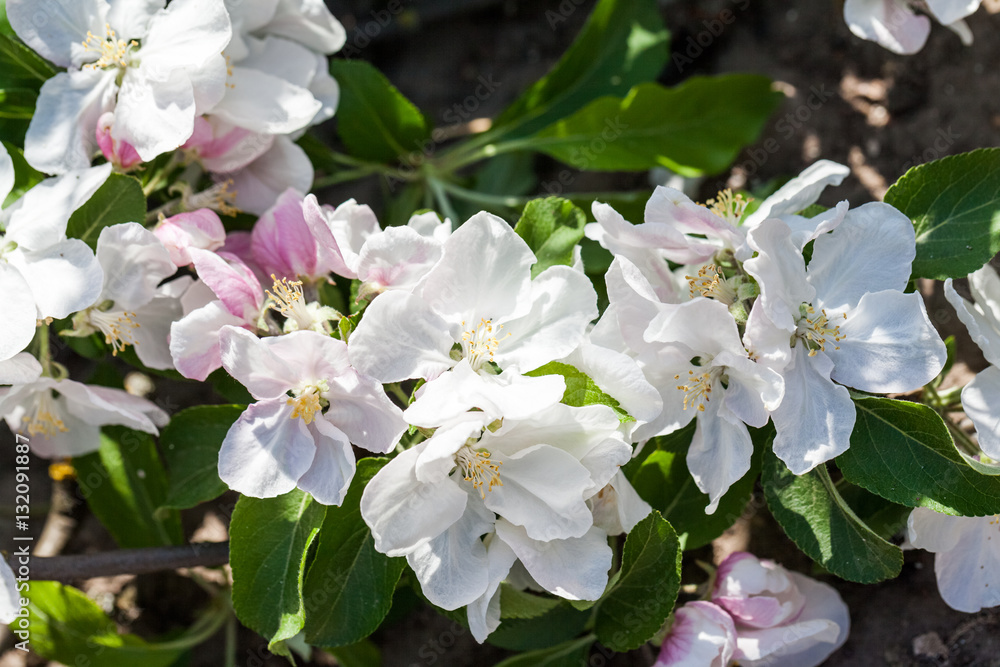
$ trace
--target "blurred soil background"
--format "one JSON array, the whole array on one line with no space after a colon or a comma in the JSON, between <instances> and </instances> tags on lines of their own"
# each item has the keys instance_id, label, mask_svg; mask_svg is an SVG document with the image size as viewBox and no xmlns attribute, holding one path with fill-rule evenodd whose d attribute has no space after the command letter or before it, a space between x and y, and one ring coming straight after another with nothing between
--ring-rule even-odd
<instances>
[{"instance_id":1,"label":"blurred soil background","mask_svg":"<svg viewBox=\"0 0 1000 667\"><path fill-rule=\"evenodd\" d=\"M756 145L745 150L731 170L691 185L702 202L724 187L770 190L821 157L849 165L852 173L842 187L827 190L820 203L830 205L847 198L853 206L880 199L888 187L911 166L951 154L997 145L1000 116L1000 0L987 0L969 21L976 43L966 48L950 30L936 25L925 48L917 56L899 57L849 34L839 0L661 0L662 13L672 34L671 62L660 81L670 85L692 75L755 71L773 78L786 97ZM347 29L350 55L371 61L449 135L470 131L501 110L554 64L577 34L595 0L393 0L332 0L328 2ZM901 576L884 584L863 586L818 575L839 589L851 610L853 628L848 643L824 664L831 666L1000 666L1000 610L971 615L950 610L937 595L932 554L908 550ZM424 606L412 594L402 594L384 626L374 636L387 667L491 665L510 654L497 648L476 645L467 631ZM188 575L170 573L79 582L124 628L152 638L188 626L208 597ZM739 548L774 559L792 569L814 574L812 563L781 533L758 495L741 520L713 546L689 555L709 562ZM924 288L931 317L943 334L958 338L959 360L945 386L964 383L986 364L939 291L929 282ZM65 543L49 546L67 554L115 549L114 542L67 483L70 510ZM186 534L198 540L224 540L235 495L185 513ZM573 191L651 190L656 181L648 174L590 174L573 177ZM320 191L321 200L335 205L351 197L383 213L386 191L374 180ZM290 663L267 652L266 642L247 630L239 629L238 667L282 667ZM51 485L44 462L35 459L32 468L32 534L38 537L48 509ZM13 473L10 465L0 468L0 544L12 544ZM206 401L191 395L192 386L158 382L153 398L169 409ZM590 665L651 665L656 655L650 648L614 656L595 648ZM192 655L190 667L217 667L223 664L222 632ZM536 193L547 194L563 166L546 158L535 159ZM53 664L15 650L9 635L0 646L0 667ZM337 665L331 656L317 653L302 665ZM692 568L689 583L700 583L699 571ZM332 122L320 134L333 137ZM1 441L14 442L5 429Z\"/></svg>"}]
</instances>

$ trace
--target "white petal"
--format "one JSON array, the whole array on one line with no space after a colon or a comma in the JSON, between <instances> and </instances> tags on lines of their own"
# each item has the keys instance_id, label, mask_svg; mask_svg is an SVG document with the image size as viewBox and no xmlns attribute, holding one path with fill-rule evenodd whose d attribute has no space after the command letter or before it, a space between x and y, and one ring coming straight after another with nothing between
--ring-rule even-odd
<instances>
[{"instance_id":1,"label":"white petal","mask_svg":"<svg viewBox=\"0 0 1000 667\"><path fill-rule=\"evenodd\" d=\"M407 428L400 409L388 398L380 383L370 376L363 375L350 368L329 381L330 390L324 394L330 400L330 406L324 417L347 434L353 444L373 452L386 454L392 451ZM334 339L325 337L330 341L340 343Z\"/></svg>"},{"instance_id":2,"label":"white petal","mask_svg":"<svg viewBox=\"0 0 1000 667\"><path fill-rule=\"evenodd\" d=\"M603 594L608 580L608 572L612 564L612 553L603 530L592 527L583 537L546 541L532 540L523 529L500 518L496 524L496 535L510 546L533 579L546 590L561 597L572 600L597 600Z\"/></svg>"},{"instance_id":3,"label":"white petal","mask_svg":"<svg viewBox=\"0 0 1000 667\"><path fill-rule=\"evenodd\" d=\"M819 160L807 168L798 176L789 181L762 202L759 208L747 217L742 225L752 230L767 218L797 214L816 202L826 187L840 185L850 172L850 168L828 160Z\"/></svg>"},{"instance_id":4,"label":"white petal","mask_svg":"<svg viewBox=\"0 0 1000 667\"><path fill-rule=\"evenodd\" d=\"M132 332L136 354L144 365L152 369L173 369L174 365L169 347L169 337L172 324L183 316L180 300L176 297L163 295L154 297L149 303L136 309L134 320L141 325Z\"/></svg>"},{"instance_id":5,"label":"white petal","mask_svg":"<svg viewBox=\"0 0 1000 667\"><path fill-rule=\"evenodd\" d=\"M863 39L874 41L893 52L901 54L914 54L922 48L930 32L930 21L926 16L916 15L909 7L907 3L900 0L846 0L844 8L845 19L852 32Z\"/></svg>"},{"instance_id":6,"label":"white petal","mask_svg":"<svg viewBox=\"0 0 1000 667\"><path fill-rule=\"evenodd\" d=\"M66 238L67 223L73 212L90 199L97 190L104 184L111 172L112 165L107 164L70 172L54 178L46 179L31 189L6 211L9 216L6 236L25 249L42 250Z\"/></svg>"},{"instance_id":7,"label":"white petal","mask_svg":"<svg viewBox=\"0 0 1000 667\"><path fill-rule=\"evenodd\" d=\"M171 0L165 11L157 15L150 24L148 33L143 40L139 54L142 60L140 67L151 65L159 69L199 68L218 56L230 41L232 33L230 19L223 0Z\"/></svg>"},{"instance_id":8,"label":"white petal","mask_svg":"<svg viewBox=\"0 0 1000 667\"><path fill-rule=\"evenodd\" d=\"M309 469L316 455L316 447L313 437L303 420L291 417L293 408L281 398L256 402L249 406L227 433L219 453L219 476L232 489L249 496L259 498L277 497L296 488L297 482Z\"/></svg>"},{"instance_id":9,"label":"white petal","mask_svg":"<svg viewBox=\"0 0 1000 667\"><path fill-rule=\"evenodd\" d=\"M84 242L77 239L66 239L37 252L12 253L9 257L10 263L16 267L27 282L36 301L38 318L52 317L60 319L94 304L100 294L104 274L92 251Z\"/></svg>"},{"instance_id":10,"label":"white petal","mask_svg":"<svg viewBox=\"0 0 1000 667\"><path fill-rule=\"evenodd\" d=\"M213 114L226 121L254 132L265 134L287 134L305 127L320 109L321 105L306 88L293 85L283 79L257 70L236 66L228 84L230 87L223 98L212 110Z\"/></svg>"},{"instance_id":11,"label":"white petal","mask_svg":"<svg viewBox=\"0 0 1000 667\"><path fill-rule=\"evenodd\" d=\"M708 401L704 412L700 412L694 436L686 457L686 463L699 489L709 495L710 502L705 511L707 515L714 513L721 498L733 483L739 480L749 471L754 448L746 425L728 413L727 409L717 401Z\"/></svg>"},{"instance_id":12,"label":"white petal","mask_svg":"<svg viewBox=\"0 0 1000 667\"><path fill-rule=\"evenodd\" d=\"M119 91L112 134L114 140L131 144L144 161L148 161L165 152L178 148L192 135L196 111L193 87L189 78L181 71L175 70L169 75L154 79L149 74L163 74L151 71L147 68L127 68Z\"/></svg>"},{"instance_id":13,"label":"white petal","mask_svg":"<svg viewBox=\"0 0 1000 667\"><path fill-rule=\"evenodd\" d=\"M485 593L467 606L467 615L470 631L475 639L481 643L500 625L500 584L507 576L517 557L509 546L502 540L495 537L489 541L487 548L489 583Z\"/></svg>"},{"instance_id":14,"label":"white petal","mask_svg":"<svg viewBox=\"0 0 1000 667\"><path fill-rule=\"evenodd\" d=\"M214 301L200 308L196 309L171 325L169 346L174 366L184 377L204 381L210 373L222 366L219 338L219 331L228 325L243 326L243 320L231 314L223 305L221 301Z\"/></svg>"},{"instance_id":15,"label":"white petal","mask_svg":"<svg viewBox=\"0 0 1000 667\"><path fill-rule=\"evenodd\" d=\"M164 7L164 0L108 0L109 8L106 21L116 30L116 36L127 41L134 39L138 40L144 38L148 32L150 20Z\"/></svg>"},{"instance_id":16,"label":"white petal","mask_svg":"<svg viewBox=\"0 0 1000 667\"><path fill-rule=\"evenodd\" d=\"M88 30L99 36L104 36L108 4L105 0L53 0L43 3L33 0L10 0L6 5L7 18L18 36L33 50L60 67L69 67L80 63L84 50L81 42L86 41Z\"/></svg>"},{"instance_id":17,"label":"white petal","mask_svg":"<svg viewBox=\"0 0 1000 667\"><path fill-rule=\"evenodd\" d=\"M907 538L910 544L914 547L937 553L945 553L956 549L963 538L967 530L975 530L975 518L961 517L955 517L939 513L927 508L915 508L909 515L907 523Z\"/></svg>"},{"instance_id":18,"label":"white petal","mask_svg":"<svg viewBox=\"0 0 1000 667\"><path fill-rule=\"evenodd\" d=\"M996 410L1000 402L1000 367L990 366L979 374L963 388L961 398L964 411L975 425L980 447L986 455L995 460L1000 460L1000 413Z\"/></svg>"},{"instance_id":19,"label":"white petal","mask_svg":"<svg viewBox=\"0 0 1000 667\"><path fill-rule=\"evenodd\" d=\"M9 360L27 347L31 342L35 334L37 313L35 298L29 285L19 271L0 259L0 290L5 296L4 326L0 335L0 360Z\"/></svg>"},{"instance_id":20,"label":"white petal","mask_svg":"<svg viewBox=\"0 0 1000 667\"><path fill-rule=\"evenodd\" d=\"M0 143L0 207L11 192L15 183L16 175L12 160L6 148Z\"/></svg>"},{"instance_id":21,"label":"white petal","mask_svg":"<svg viewBox=\"0 0 1000 667\"><path fill-rule=\"evenodd\" d=\"M437 484L424 484L417 480L414 471L414 464L427 445L423 443L405 451L392 460L376 474L364 489L360 505L362 516L370 528L378 551L390 556L404 555L441 534L462 517L466 510L468 494L448 478Z\"/></svg>"},{"instance_id":22,"label":"white petal","mask_svg":"<svg viewBox=\"0 0 1000 667\"><path fill-rule=\"evenodd\" d=\"M494 321L514 312L519 305L528 302L530 286L530 267L536 259L527 245L506 222L495 216L482 212L472 217L454 232L444 244L442 259L429 273L415 293L423 297L435 312L450 322L466 322L468 327L474 327L481 318Z\"/></svg>"},{"instance_id":23,"label":"white petal","mask_svg":"<svg viewBox=\"0 0 1000 667\"><path fill-rule=\"evenodd\" d=\"M441 244L432 239L421 235L409 227L390 227L380 233L375 234L367 239L360 252L357 271L359 278L364 282L379 288L412 288L439 260L442 253Z\"/></svg>"},{"instance_id":24,"label":"white petal","mask_svg":"<svg viewBox=\"0 0 1000 667\"><path fill-rule=\"evenodd\" d=\"M600 388L617 401L634 418L640 422L647 422L655 418L662 410L662 400L656 390L647 380L634 360L624 353L585 342L563 361L586 373Z\"/></svg>"},{"instance_id":25,"label":"white petal","mask_svg":"<svg viewBox=\"0 0 1000 667\"><path fill-rule=\"evenodd\" d=\"M25 384L35 381L41 376L42 368L38 361L29 353L22 352L0 362L0 384Z\"/></svg>"},{"instance_id":26,"label":"white petal","mask_svg":"<svg viewBox=\"0 0 1000 667\"><path fill-rule=\"evenodd\" d=\"M727 220L723 219L707 208L694 202L681 191L665 186L658 186L646 204L644 214L646 224L652 226L659 223L668 228L672 228L685 234L684 244L687 248L686 252L678 253L666 248L665 256L677 263L686 264L696 264L707 260L717 251L723 248L737 249L743 243L743 231L735 227Z\"/></svg>"},{"instance_id":27,"label":"white petal","mask_svg":"<svg viewBox=\"0 0 1000 667\"><path fill-rule=\"evenodd\" d=\"M651 506L638 495L623 473L619 470L611 480L606 488L591 499L594 516L594 525L602 529L610 535L617 535L631 532L635 525L648 515L652 510Z\"/></svg>"},{"instance_id":28,"label":"white petal","mask_svg":"<svg viewBox=\"0 0 1000 667\"><path fill-rule=\"evenodd\" d=\"M941 370L948 354L943 342L928 318L921 294L886 291L864 294L856 308L849 311L839 328L843 339L832 350L828 341L826 352L835 365L831 376L835 381L864 391L878 393L907 392L918 388L931 381Z\"/></svg>"},{"instance_id":29,"label":"white petal","mask_svg":"<svg viewBox=\"0 0 1000 667\"><path fill-rule=\"evenodd\" d=\"M854 306L865 293L886 290L902 291L908 282L915 253L915 234L912 222L903 214L885 203L873 202L851 210L837 229L816 239L813 254L808 269L808 280L816 290L816 299L829 309L839 309Z\"/></svg>"},{"instance_id":30,"label":"white petal","mask_svg":"<svg viewBox=\"0 0 1000 667\"><path fill-rule=\"evenodd\" d=\"M947 300L955 309L960 320L967 328L972 339L981 349L988 362L994 365L1000 365L1000 307L994 304L1000 303L1000 294L994 295L993 284L1000 288L1000 279L992 268L988 265L970 275L970 287L974 284L974 277L978 276L982 286L987 288L986 293L980 292L980 299L974 303L965 301L955 290L951 278L944 280L944 292Z\"/></svg>"},{"instance_id":31,"label":"white petal","mask_svg":"<svg viewBox=\"0 0 1000 667\"><path fill-rule=\"evenodd\" d=\"M157 293L157 287L163 280L176 272L176 268L170 257L170 253L153 233L138 223L132 222L103 228L98 239L96 255L104 271L103 298L113 300L118 308L132 310L148 304Z\"/></svg>"},{"instance_id":32,"label":"white petal","mask_svg":"<svg viewBox=\"0 0 1000 667\"><path fill-rule=\"evenodd\" d=\"M456 363L449 355L456 338L449 331L451 326L438 315L419 297L405 292L387 292L376 298L367 309L361 322L349 338L349 349L352 362L362 372L386 383L421 377L428 378L435 377Z\"/></svg>"},{"instance_id":33,"label":"white petal","mask_svg":"<svg viewBox=\"0 0 1000 667\"><path fill-rule=\"evenodd\" d=\"M82 70L56 74L42 85L34 114L25 139L25 158L34 168L47 173L62 173L74 169L83 169L90 166L92 156L97 149L95 130L101 114L112 109L116 90L114 71Z\"/></svg>"},{"instance_id":34,"label":"white petal","mask_svg":"<svg viewBox=\"0 0 1000 667\"><path fill-rule=\"evenodd\" d=\"M321 504L339 506L343 501L355 473L355 461L354 454L347 436L321 416L317 417L309 427L316 446L316 454L309 469L298 480L298 488L310 494Z\"/></svg>"},{"instance_id":35,"label":"white petal","mask_svg":"<svg viewBox=\"0 0 1000 667\"><path fill-rule=\"evenodd\" d=\"M771 414L777 433L774 442L774 452L795 475L804 474L816 466L839 455L848 449L856 418L855 408L846 388L829 379L834 364L822 351L810 358L804 346L800 345L793 350L792 362L783 372L785 392L782 402Z\"/></svg>"},{"instance_id":36,"label":"white petal","mask_svg":"<svg viewBox=\"0 0 1000 667\"><path fill-rule=\"evenodd\" d=\"M746 270L758 283L761 294L754 307L763 309L769 320L778 327L792 332L799 317L799 308L802 303L812 303L817 292L806 279L805 261L799 248L793 242L790 229L785 222L779 219L769 219L762 222L748 234L748 245L759 254L743 263Z\"/></svg>"},{"instance_id":37,"label":"white petal","mask_svg":"<svg viewBox=\"0 0 1000 667\"><path fill-rule=\"evenodd\" d=\"M946 517L947 522L958 524L959 536L955 549L939 552L935 558L935 570L939 591L945 602L954 609L968 613L974 613L983 609L1000 605L1000 549L996 517Z\"/></svg>"},{"instance_id":38,"label":"white petal","mask_svg":"<svg viewBox=\"0 0 1000 667\"><path fill-rule=\"evenodd\" d=\"M253 396L258 399L283 397L287 391L297 386L303 377L302 369L296 367L291 361L281 356L281 352L287 352L290 346L286 344L276 350L275 341L283 342L284 337L261 339L244 329L233 326L226 326L219 333L222 364L230 375L246 387Z\"/></svg>"},{"instance_id":39,"label":"white petal","mask_svg":"<svg viewBox=\"0 0 1000 667\"><path fill-rule=\"evenodd\" d=\"M304 193L311 188L314 175L312 164L301 148L285 136L276 136L270 148L258 158L242 169L219 179L223 180L232 179L232 189L236 192L234 205L241 210L260 215L273 205L281 193L290 187Z\"/></svg>"},{"instance_id":40,"label":"white petal","mask_svg":"<svg viewBox=\"0 0 1000 667\"><path fill-rule=\"evenodd\" d=\"M69 380L62 380L55 384L54 389L60 393L68 412L86 423L97 426L109 424L123 425L138 430L156 435L158 432L157 425L164 425L168 419L166 413L148 400L130 395L123 390L83 384Z\"/></svg>"},{"instance_id":41,"label":"white petal","mask_svg":"<svg viewBox=\"0 0 1000 667\"><path fill-rule=\"evenodd\" d=\"M0 623L9 624L14 622L21 608L17 588L18 585L15 579L14 574L6 559L2 559L0 563Z\"/></svg>"},{"instance_id":42,"label":"white petal","mask_svg":"<svg viewBox=\"0 0 1000 667\"><path fill-rule=\"evenodd\" d=\"M329 54L339 50L346 41L346 33L343 27L321 0L281 0L274 16L265 28L266 32L287 37L321 53Z\"/></svg>"},{"instance_id":43,"label":"white petal","mask_svg":"<svg viewBox=\"0 0 1000 667\"><path fill-rule=\"evenodd\" d=\"M974 13L978 8L983 0L927 0L927 4L935 17L942 24L952 24Z\"/></svg>"}]
</instances>

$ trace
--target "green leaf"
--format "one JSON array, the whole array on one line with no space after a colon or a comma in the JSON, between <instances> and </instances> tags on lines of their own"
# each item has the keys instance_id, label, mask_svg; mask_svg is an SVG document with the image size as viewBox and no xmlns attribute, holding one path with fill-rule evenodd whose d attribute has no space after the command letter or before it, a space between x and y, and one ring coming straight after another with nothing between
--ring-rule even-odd
<instances>
[{"instance_id":1,"label":"green leaf","mask_svg":"<svg viewBox=\"0 0 1000 667\"><path fill-rule=\"evenodd\" d=\"M146 213L146 200L140 182L135 177L112 173L105 182L88 201L79 207L70 217L67 228L67 236L84 240L91 248L95 248L100 232L106 227L120 223L133 222L144 224Z\"/></svg>"},{"instance_id":2,"label":"green leaf","mask_svg":"<svg viewBox=\"0 0 1000 667\"><path fill-rule=\"evenodd\" d=\"M674 607L680 585L681 549L677 535L671 525L654 510L634 527L627 537L623 551L621 575L617 584L601 603L597 611L595 631L600 642L615 651L624 652L638 648L656 634Z\"/></svg>"},{"instance_id":3,"label":"green leaf","mask_svg":"<svg viewBox=\"0 0 1000 667\"><path fill-rule=\"evenodd\" d=\"M365 458L357 461L357 471L342 505L328 508L322 527L315 556L306 578L303 596L307 612L304 630L311 646L334 647L356 643L373 632L386 616L392 603L393 592L405 566L405 559L388 557L375 550L373 536L360 514L360 499L365 486L389 460L382 458Z\"/></svg>"},{"instance_id":4,"label":"green leaf","mask_svg":"<svg viewBox=\"0 0 1000 667\"><path fill-rule=\"evenodd\" d=\"M12 87L0 88L0 118L17 119L30 119L34 115L37 93L31 89Z\"/></svg>"},{"instance_id":5,"label":"green leaf","mask_svg":"<svg viewBox=\"0 0 1000 667\"><path fill-rule=\"evenodd\" d=\"M98 606L79 590L56 582L31 581L29 594L28 619L30 630L29 647L40 656L69 665L87 665L91 667L170 667L191 647L219 627L219 622L224 616L217 614L203 618L184 635L161 643L148 642L133 634L118 634L115 622L104 614ZM10 625L12 630L17 630L16 623Z\"/></svg>"},{"instance_id":6,"label":"green leaf","mask_svg":"<svg viewBox=\"0 0 1000 667\"><path fill-rule=\"evenodd\" d=\"M414 104L407 99L371 64L358 60L331 60L330 72L340 85L341 95L337 113L338 133L351 155L376 162L392 163L413 151L423 155L423 147L431 135L430 123Z\"/></svg>"},{"instance_id":7,"label":"green leaf","mask_svg":"<svg viewBox=\"0 0 1000 667\"><path fill-rule=\"evenodd\" d=\"M857 420L851 439L851 447L835 461L848 480L890 501L910 507L924 506L946 514L972 516L1000 514L1000 478L984 476L968 465L955 447L947 426L938 414L926 405L874 397L855 400Z\"/></svg>"},{"instance_id":8,"label":"green leaf","mask_svg":"<svg viewBox=\"0 0 1000 667\"><path fill-rule=\"evenodd\" d=\"M667 62L669 34L663 23L656 0L600 0L575 41L549 73L533 85L496 118L494 125L505 138L527 137L556 121L567 116L589 102L603 95L622 95L638 83L654 80ZM561 9L545 13L551 27L555 28L565 20Z\"/></svg>"},{"instance_id":9,"label":"green leaf","mask_svg":"<svg viewBox=\"0 0 1000 667\"><path fill-rule=\"evenodd\" d=\"M494 667L579 667L586 664L594 638L591 634L550 648L520 654L497 663Z\"/></svg>"},{"instance_id":10,"label":"green leaf","mask_svg":"<svg viewBox=\"0 0 1000 667\"><path fill-rule=\"evenodd\" d=\"M166 508L186 509L216 498L227 490L227 486L218 476L218 455L223 441L229 429L245 409L246 405L211 405L193 407L176 413L161 433L160 444L169 472L169 486L167 496L162 506Z\"/></svg>"},{"instance_id":11,"label":"green leaf","mask_svg":"<svg viewBox=\"0 0 1000 667\"><path fill-rule=\"evenodd\" d=\"M14 186L0 208L5 208L18 199L28 190L45 178L44 174L32 168L24 158L23 150L17 146L5 141L3 145L12 161L15 175Z\"/></svg>"},{"instance_id":12,"label":"green leaf","mask_svg":"<svg viewBox=\"0 0 1000 667\"><path fill-rule=\"evenodd\" d=\"M367 640L358 643L345 646L327 649L327 651L337 659L337 663L342 667L382 667L382 657L379 648L372 642Z\"/></svg>"},{"instance_id":13,"label":"green leaf","mask_svg":"<svg viewBox=\"0 0 1000 667\"><path fill-rule=\"evenodd\" d=\"M547 613L560 604L560 600L553 597L546 597L517 589L503 582L500 589L501 597L500 601L501 619L531 619Z\"/></svg>"},{"instance_id":14,"label":"green leaf","mask_svg":"<svg viewBox=\"0 0 1000 667\"><path fill-rule=\"evenodd\" d=\"M531 139L529 147L582 170L643 171L656 166L664 166L683 176L717 173L729 166L742 148L756 140L770 115L782 99L781 94L771 90L771 81L764 76L737 74L717 77L692 77L673 89L653 83L641 84L630 91L624 98L603 97L548 127Z\"/></svg>"},{"instance_id":15,"label":"green leaf","mask_svg":"<svg viewBox=\"0 0 1000 667\"><path fill-rule=\"evenodd\" d=\"M765 453L762 482L769 507L776 520L801 550L832 573L844 579L860 583L874 583L897 576L901 570L903 559L901 550L880 537L861 521L837 493L825 468L821 466L801 476L796 476L770 451Z\"/></svg>"},{"instance_id":16,"label":"green leaf","mask_svg":"<svg viewBox=\"0 0 1000 667\"><path fill-rule=\"evenodd\" d=\"M1000 251L1000 148L987 148L944 158L914 167L889 188L883 199L912 219L916 233L916 257L913 263L912 276L942 280L963 277L980 268Z\"/></svg>"},{"instance_id":17,"label":"green leaf","mask_svg":"<svg viewBox=\"0 0 1000 667\"><path fill-rule=\"evenodd\" d=\"M147 434L116 426L108 426L103 429L99 451L73 459L80 491L91 509L121 547L132 548L182 544L183 538L179 515L176 511L155 512L166 498L167 488L166 474L152 437Z\"/></svg>"},{"instance_id":18,"label":"green leaf","mask_svg":"<svg viewBox=\"0 0 1000 667\"><path fill-rule=\"evenodd\" d=\"M26 46L15 37L0 33L0 65L4 65L4 77L33 79L39 83L47 80L57 73L57 69Z\"/></svg>"},{"instance_id":19,"label":"green leaf","mask_svg":"<svg viewBox=\"0 0 1000 667\"><path fill-rule=\"evenodd\" d=\"M562 600L557 606L544 614L531 619L511 619L503 621L500 625L487 639L490 644L510 650L519 651L529 651L546 649L576 637L582 632L592 614L588 611L574 609L567 601Z\"/></svg>"},{"instance_id":20,"label":"green leaf","mask_svg":"<svg viewBox=\"0 0 1000 667\"><path fill-rule=\"evenodd\" d=\"M625 410L620 407L619 402L599 388L592 378L570 365L558 362L551 362L545 365L525 374L532 377L538 377L548 375L562 375L565 381L566 388L561 402L572 407L579 407L598 404L612 407L621 422L630 422L635 420Z\"/></svg>"},{"instance_id":21,"label":"green leaf","mask_svg":"<svg viewBox=\"0 0 1000 667\"><path fill-rule=\"evenodd\" d=\"M230 525L230 561L233 573L233 608L242 623L268 639L271 645L294 636L303 628L306 612L302 592L306 559L309 547L318 533L324 518L326 507L315 502L310 495L297 489L276 498L260 499L244 496L238 500Z\"/></svg>"},{"instance_id":22,"label":"green leaf","mask_svg":"<svg viewBox=\"0 0 1000 667\"><path fill-rule=\"evenodd\" d=\"M695 421L684 428L669 435L655 438L646 444L640 454L626 465L623 469L638 494L666 519L680 535L687 534L685 549L694 549L709 543L731 526L742 516L751 497L760 470L761 454L767 444L765 440L771 429L751 429L751 435L755 443L755 452L749 472L732 486L720 500L718 508L711 516L705 513L710 498L697 488L686 464L686 455L694 434Z\"/></svg>"},{"instance_id":23,"label":"green leaf","mask_svg":"<svg viewBox=\"0 0 1000 667\"><path fill-rule=\"evenodd\" d=\"M557 265L572 266L574 258L574 249L584 236L584 227L587 223L587 215L570 201L555 197L550 197L543 199L536 199L527 204L514 230L528 244L538 260L531 268L533 278L549 267Z\"/></svg>"}]
</instances>

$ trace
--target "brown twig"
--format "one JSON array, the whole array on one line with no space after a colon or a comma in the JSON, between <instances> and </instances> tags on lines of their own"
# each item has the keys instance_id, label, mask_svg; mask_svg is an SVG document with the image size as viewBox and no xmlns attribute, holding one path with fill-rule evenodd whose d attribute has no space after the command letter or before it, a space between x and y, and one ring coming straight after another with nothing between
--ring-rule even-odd
<instances>
[{"instance_id":1,"label":"brown twig","mask_svg":"<svg viewBox=\"0 0 1000 667\"><path fill-rule=\"evenodd\" d=\"M229 542L201 543L179 546L126 549L109 552L49 557L32 557L30 561L30 580L51 580L64 582L103 576L127 574L143 574L160 571L199 566L211 567L226 564L229 558ZM10 556L11 564L17 572L17 556Z\"/></svg>"}]
</instances>

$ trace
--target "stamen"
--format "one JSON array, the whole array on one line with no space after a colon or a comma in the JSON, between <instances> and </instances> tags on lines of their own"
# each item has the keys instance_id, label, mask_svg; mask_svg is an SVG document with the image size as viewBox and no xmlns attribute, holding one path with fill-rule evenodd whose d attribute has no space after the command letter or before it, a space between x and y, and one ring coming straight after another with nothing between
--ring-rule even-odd
<instances>
[{"instance_id":1,"label":"stamen","mask_svg":"<svg viewBox=\"0 0 1000 667\"><path fill-rule=\"evenodd\" d=\"M709 402L714 381L721 371L713 369L704 373L696 375L693 370L689 370L686 384L680 384L676 386L677 390L684 392L684 410L696 407L699 412L705 412L705 403ZM682 375L676 374L673 379L680 380Z\"/></svg>"},{"instance_id":2,"label":"stamen","mask_svg":"<svg viewBox=\"0 0 1000 667\"><path fill-rule=\"evenodd\" d=\"M707 200L704 206L717 215L727 220L736 226L742 218L746 208L753 198L745 199L742 194L735 194L728 188L718 192L716 198Z\"/></svg>"},{"instance_id":3,"label":"stamen","mask_svg":"<svg viewBox=\"0 0 1000 667\"><path fill-rule=\"evenodd\" d=\"M101 38L88 31L86 40L82 42L86 52L92 52L98 54L98 60L84 65L83 67L89 69L104 69L112 66L116 67L125 68L129 65L128 57L132 49L138 46L138 42L134 40L128 42L118 38L115 30L111 28L109 24L105 24L106 36Z\"/></svg>"},{"instance_id":4,"label":"stamen","mask_svg":"<svg viewBox=\"0 0 1000 667\"><path fill-rule=\"evenodd\" d=\"M87 323L104 334L106 344L111 345L113 356L122 351L129 345L136 346L139 345L134 336L134 330L140 328L140 324L134 319L137 313L125 311L102 311L94 307L88 313Z\"/></svg>"},{"instance_id":5,"label":"stamen","mask_svg":"<svg viewBox=\"0 0 1000 667\"><path fill-rule=\"evenodd\" d=\"M719 301L727 305L731 305L737 301L738 297L736 290L732 288L720 269L715 264L710 264L699 269L697 276L686 275L684 279L688 280L690 297L702 296Z\"/></svg>"},{"instance_id":6,"label":"stamen","mask_svg":"<svg viewBox=\"0 0 1000 667\"><path fill-rule=\"evenodd\" d=\"M846 335L840 334L839 325L830 326L829 317L824 308L817 315L813 306L809 304L803 304L801 308L802 316L798 323L796 335L805 341L809 349L808 356L814 356L820 351L826 351L826 344L832 340L835 344L845 339ZM834 346L834 350L840 350L839 346ZM846 320L846 312L842 316Z\"/></svg>"},{"instance_id":7,"label":"stamen","mask_svg":"<svg viewBox=\"0 0 1000 667\"><path fill-rule=\"evenodd\" d=\"M463 341L464 355L468 360L473 369L478 371L489 361L493 361L494 355L498 348L500 340L509 337L510 333L498 338L503 326L499 324L494 334L494 328L492 324L492 320L483 318L477 326L473 329L463 332L462 337ZM465 326L464 320L461 326Z\"/></svg>"},{"instance_id":8,"label":"stamen","mask_svg":"<svg viewBox=\"0 0 1000 667\"><path fill-rule=\"evenodd\" d=\"M278 312L287 318L292 317L297 304L303 301L302 281L291 281L286 278L278 279L275 274L270 274L273 281L272 289L275 291L265 290L269 300L268 307Z\"/></svg>"},{"instance_id":9,"label":"stamen","mask_svg":"<svg viewBox=\"0 0 1000 667\"><path fill-rule=\"evenodd\" d=\"M208 208L216 211L225 216L234 216L241 211L233 205L238 191L232 188L233 180L227 179L201 192L193 194L185 194L183 198L184 207L189 210L194 210L202 208Z\"/></svg>"},{"instance_id":10,"label":"stamen","mask_svg":"<svg viewBox=\"0 0 1000 667\"><path fill-rule=\"evenodd\" d=\"M45 390L36 394L34 404L27 427L28 434L33 437L43 433L47 437L51 437L60 432L65 432L69 430L58 416L57 411L51 391Z\"/></svg>"},{"instance_id":11,"label":"stamen","mask_svg":"<svg viewBox=\"0 0 1000 667\"><path fill-rule=\"evenodd\" d=\"M473 483L474 489L479 490L482 499L485 499L484 484L489 492L495 487L504 486L498 472L503 462L493 462L489 450L475 450L466 444L456 454L456 461L464 474L464 479Z\"/></svg>"},{"instance_id":12,"label":"stamen","mask_svg":"<svg viewBox=\"0 0 1000 667\"><path fill-rule=\"evenodd\" d=\"M327 400L323 398L323 393L329 390L328 384L324 379L315 383L303 385L292 392L293 396L287 400L285 404L295 406L291 415L291 419L302 418L306 425L311 424L317 412L321 412L324 407L329 404Z\"/></svg>"}]
</instances>

